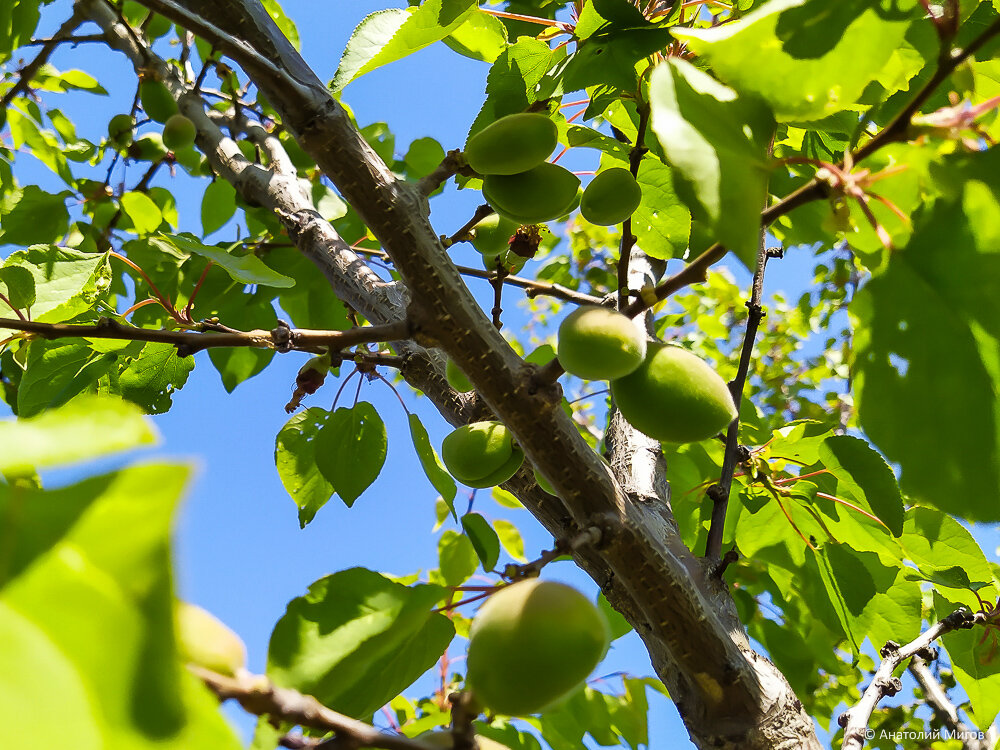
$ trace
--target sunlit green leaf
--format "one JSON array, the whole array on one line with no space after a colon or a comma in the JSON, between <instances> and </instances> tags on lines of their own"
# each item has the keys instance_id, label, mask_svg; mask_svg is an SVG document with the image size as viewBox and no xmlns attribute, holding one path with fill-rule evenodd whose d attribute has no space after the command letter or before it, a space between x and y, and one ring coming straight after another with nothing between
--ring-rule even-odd
<instances>
[{"instance_id":1,"label":"sunlit green leaf","mask_svg":"<svg viewBox=\"0 0 1000 750\"><path fill-rule=\"evenodd\" d=\"M315 449L316 436L327 420L328 412L318 408L309 408L293 416L277 434L275 448L275 461L278 473L283 485L299 508L299 520L302 527L309 523L318 511L334 494L334 487L323 475L316 462Z\"/></svg>"},{"instance_id":2,"label":"sunlit green leaf","mask_svg":"<svg viewBox=\"0 0 1000 750\"><path fill-rule=\"evenodd\" d=\"M356 500L377 478L385 461L387 445L386 429L374 406L367 402L361 402L351 408L340 408L330 416L315 437L314 445L317 467L348 507L352 506Z\"/></svg>"}]
</instances>

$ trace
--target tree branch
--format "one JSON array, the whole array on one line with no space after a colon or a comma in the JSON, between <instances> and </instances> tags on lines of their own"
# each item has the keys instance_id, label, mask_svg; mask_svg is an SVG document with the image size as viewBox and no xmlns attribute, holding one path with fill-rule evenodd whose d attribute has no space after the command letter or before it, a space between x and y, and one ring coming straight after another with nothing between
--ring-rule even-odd
<instances>
[{"instance_id":1,"label":"tree branch","mask_svg":"<svg viewBox=\"0 0 1000 750\"><path fill-rule=\"evenodd\" d=\"M265 677L247 674L236 677L230 677L189 664L188 669L193 673L222 701L230 699L236 700L246 711L257 716L266 716L278 721L324 731L333 732L340 738L348 741L350 748L382 748L386 750L435 750L431 745L404 736L380 731L372 726L331 710L312 697L293 690L276 686Z\"/></svg>"},{"instance_id":2,"label":"tree branch","mask_svg":"<svg viewBox=\"0 0 1000 750\"><path fill-rule=\"evenodd\" d=\"M145 329L123 324L108 318L102 318L95 324L54 324L23 320L0 319L0 329L23 331L44 339L81 338L111 339L166 343L177 347L179 356L187 356L204 349L225 347L232 348L244 347L273 349L280 352L293 351L321 352L328 348L334 352L364 343L377 343L408 338L408 322L360 327L345 331L294 329L280 326L270 331L261 330L243 331L227 330L223 332Z\"/></svg>"},{"instance_id":3,"label":"tree branch","mask_svg":"<svg viewBox=\"0 0 1000 750\"><path fill-rule=\"evenodd\" d=\"M617 294L617 308L621 310L625 309L628 299L629 262L631 255L631 251L637 239L632 232L632 219L630 215L623 223L619 252L619 258L617 270L618 287ZM648 150L645 146L644 142L650 116L650 105L643 103L639 108L639 119L637 130L636 140L629 154L630 171L633 178L637 178L642 159Z\"/></svg>"},{"instance_id":4,"label":"tree branch","mask_svg":"<svg viewBox=\"0 0 1000 750\"><path fill-rule=\"evenodd\" d=\"M890 640L880 651L882 660L872 681L856 706L840 716L838 722L845 729L842 750L861 750L865 742L867 725L874 710L882 698L895 695L902 687L900 680L893 676L893 672L912 656L923 653L938 638L953 630L970 628L985 621L985 616L982 612L974 613L963 607L946 616L915 639L902 647Z\"/></svg>"},{"instance_id":5,"label":"tree branch","mask_svg":"<svg viewBox=\"0 0 1000 750\"><path fill-rule=\"evenodd\" d=\"M960 719L957 708L949 698L942 685L930 670L926 660L916 653L911 659L908 669L919 685L927 702L954 736L962 742L964 750L993 750L998 739L995 728L991 727L984 738L980 739L980 732L974 729Z\"/></svg>"}]
</instances>

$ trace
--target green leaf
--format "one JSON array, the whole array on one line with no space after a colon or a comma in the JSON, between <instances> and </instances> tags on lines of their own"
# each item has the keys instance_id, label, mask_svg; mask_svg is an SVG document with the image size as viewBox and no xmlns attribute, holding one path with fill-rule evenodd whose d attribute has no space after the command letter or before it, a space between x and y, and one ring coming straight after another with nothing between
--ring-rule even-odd
<instances>
[{"instance_id":1,"label":"green leaf","mask_svg":"<svg viewBox=\"0 0 1000 750\"><path fill-rule=\"evenodd\" d=\"M868 509L881 519L897 538L903 531L903 503L899 488L891 469L882 457L863 440L845 435L827 437L820 445L819 456L823 466L837 478L838 493Z\"/></svg>"},{"instance_id":2,"label":"green leaf","mask_svg":"<svg viewBox=\"0 0 1000 750\"><path fill-rule=\"evenodd\" d=\"M121 198L121 207L124 214L131 220L133 228L137 234L148 234L156 231L162 221L162 215L159 208L153 200L144 193L136 192L127 192Z\"/></svg>"},{"instance_id":3,"label":"green leaf","mask_svg":"<svg viewBox=\"0 0 1000 750\"><path fill-rule=\"evenodd\" d=\"M107 291L111 283L111 274L107 253L88 253L47 245L37 245L12 253L4 264L5 268L20 267L30 272L34 279L35 299L31 307L32 319L38 322L62 322L90 309Z\"/></svg>"},{"instance_id":4,"label":"green leaf","mask_svg":"<svg viewBox=\"0 0 1000 750\"><path fill-rule=\"evenodd\" d=\"M500 541L497 534L484 517L477 513L467 513L461 517L462 527L472 544L484 570L488 572L494 569L499 558L500 548Z\"/></svg>"},{"instance_id":5,"label":"green leaf","mask_svg":"<svg viewBox=\"0 0 1000 750\"><path fill-rule=\"evenodd\" d=\"M175 347L171 344L151 342L144 345L138 355L129 361L120 374L118 386L123 397L141 406L148 414L165 414L171 407L173 393L183 387L195 365L193 356L179 357Z\"/></svg>"},{"instance_id":6,"label":"green leaf","mask_svg":"<svg viewBox=\"0 0 1000 750\"><path fill-rule=\"evenodd\" d=\"M276 436L275 451L275 462L281 482L298 507L300 527L304 528L314 517L316 513L333 495L334 489L320 471L316 463L315 440L320 430L327 420L328 412L319 408L309 408L291 417Z\"/></svg>"},{"instance_id":7,"label":"green leaf","mask_svg":"<svg viewBox=\"0 0 1000 750\"><path fill-rule=\"evenodd\" d=\"M65 203L68 192L52 194L43 191L35 185L27 185L17 194L6 199L0 206L0 244L6 244L23 246L50 243L57 240L65 234L68 228L69 216Z\"/></svg>"},{"instance_id":8,"label":"green leaf","mask_svg":"<svg viewBox=\"0 0 1000 750\"><path fill-rule=\"evenodd\" d=\"M110 371L116 362L117 356L113 353L101 353L94 351L86 342L71 339L53 340L36 339L29 344L26 368L17 391L18 415L25 418L34 416L45 410L62 405L85 390L94 388L98 379Z\"/></svg>"},{"instance_id":9,"label":"green leaf","mask_svg":"<svg viewBox=\"0 0 1000 750\"><path fill-rule=\"evenodd\" d=\"M265 10L275 23L283 35L286 37L296 50L300 49L300 38L295 24L284 11L276 0L261 0Z\"/></svg>"},{"instance_id":10,"label":"green leaf","mask_svg":"<svg viewBox=\"0 0 1000 750\"><path fill-rule=\"evenodd\" d=\"M717 241L738 255L748 267L753 268L759 242L760 212L764 206L769 170L767 149L774 127L773 118L759 102L743 97L685 61L673 58L653 71L650 86L652 126L669 161L683 181L681 194L694 216L712 230Z\"/></svg>"},{"instance_id":11,"label":"green leaf","mask_svg":"<svg viewBox=\"0 0 1000 750\"><path fill-rule=\"evenodd\" d=\"M412 180L417 180L433 172L446 156L445 150L437 140L427 137L413 140L404 158L407 177Z\"/></svg>"},{"instance_id":12,"label":"green leaf","mask_svg":"<svg viewBox=\"0 0 1000 750\"><path fill-rule=\"evenodd\" d=\"M395 10L380 11L367 16L355 30L344 52L330 87L334 92L342 90L346 85L366 73L407 56L446 37L461 26L475 11L476 0L425 0L420 6L403 11Z\"/></svg>"},{"instance_id":13,"label":"green leaf","mask_svg":"<svg viewBox=\"0 0 1000 750\"><path fill-rule=\"evenodd\" d=\"M207 237L228 223L235 213L236 209L235 196L236 198L235 188L226 180L216 179L207 186L203 195L201 207L201 218L203 229L203 236Z\"/></svg>"},{"instance_id":14,"label":"green leaf","mask_svg":"<svg viewBox=\"0 0 1000 750\"><path fill-rule=\"evenodd\" d=\"M484 13L474 13L449 35L442 40L449 48L466 57L493 64L508 46L508 36L506 26L497 17Z\"/></svg>"},{"instance_id":15,"label":"green leaf","mask_svg":"<svg viewBox=\"0 0 1000 750\"><path fill-rule=\"evenodd\" d=\"M320 471L348 507L353 506L354 502L377 478L385 461L387 446L387 436L385 426L373 405L367 402L361 402L352 408L340 408L330 416L315 438L316 461Z\"/></svg>"},{"instance_id":16,"label":"green leaf","mask_svg":"<svg viewBox=\"0 0 1000 750\"><path fill-rule=\"evenodd\" d=\"M523 563L528 562L524 552L524 543L521 534L515 525L508 521L502 519L493 521L493 527L500 542L503 547L512 558L517 561Z\"/></svg>"},{"instance_id":17,"label":"green leaf","mask_svg":"<svg viewBox=\"0 0 1000 750\"><path fill-rule=\"evenodd\" d=\"M118 399L94 396L86 396L32 418L0 420L0 441L5 447L0 453L0 472L8 476L25 474L38 469L71 464L157 442L157 434L149 420L144 419L139 408Z\"/></svg>"},{"instance_id":18,"label":"green leaf","mask_svg":"<svg viewBox=\"0 0 1000 750\"><path fill-rule=\"evenodd\" d=\"M407 687L435 663L454 636L454 628L447 617L430 609L448 593L442 587L423 585L406 587L364 568L353 568L323 578L311 585L307 595L293 600L275 627L269 645L267 674L276 684L312 695L330 708L356 718L368 720L374 712Z\"/></svg>"},{"instance_id":19,"label":"green leaf","mask_svg":"<svg viewBox=\"0 0 1000 750\"><path fill-rule=\"evenodd\" d=\"M10 58L13 51L28 42L35 32L40 16L39 10L40 0L12 0L5 12L4 22L0 26L0 62L5 62Z\"/></svg>"},{"instance_id":20,"label":"green leaf","mask_svg":"<svg viewBox=\"0 0 1000 750\"><path fill-rule=\"evenodd\" d=\"M236 245L230 245L227 250L220 247L206 245L189 235L159 235L149 241L154 247L160 242L167 242L177 250L207 258L223 269L234 280L244 284L254 284L282 288L289 288L295 285L294 280L272 270L252 253L239 256L230 253Z\"/></svg>"},{"instance_id":21,"label":"green leaf","mask_svg":"<svg viewBox=\"0 0 1000 750\"><path fill-rule=\"evenodd\" d=\"M474 546L468 537L456 531L448 529L442 534L438 545L439 567L444 583L449 586L457 586L462 584L474 574L479 565L479 559Z\"/></svg>"},{"instance_id":22,"label":"green leaf","mask_svg":"<svg viewBox=\"0 0 1000 750\"><path fill-rule=\"evenodd\" d=\"M6 548L0 583L0 638L5 645L5 667L0 679L0 745L8 748L23 744L25 727L37 727L51 721L51 706L59 705L59 730L69 732L81 746L138 750L235 750L240 745L217 709L217 700L183 668L175 649L169 541L174 527L174 514L189 471L184 466L160 464L128 469L52 491L0 485L0 515ZM84 444L96 432L76 436Z\"/></svg>"},{"instance_id":23,"label":"green leaf","mask_svg":"<svg viewBox=\"0 0 1000 750\"><path fill-rule=\"evenodd\" d=\"M671 169L655 158L645 158L640 164L637 180L642 190L642 202L632 217L632 229L643 252L654 258L667 259L682 257L688 248L691 224L691 214L675 191Z\"/></svg>"},{"instance_id":24,"label":"green leaf","mask_svg":"<svg viewBox=\"0 0 1000 750\"><path fill-rule=\"evenodd\" d=\"M935 509L923 507L915 507L906 512L903 534L900 543L907 558L915 564L921 577L942 586L959 589L979 589L994 582L995 578L993 571L982 550L970 532L953 518Z\"/></svg>"},{"instance_id":25,"label":"green leaf","mask_svg":"<svg viewBox=\"0 0 1000 750\"><path fill-rule=\"evenodd\" d=\"M813 120L850 107L858 99L866 85L876 77L902 43L910 21L908 17L888 18L868 0L846 0L831 4L823 0L773 0L738 21L713 28L694 29L672 28L673 34L710 65L716 76L742 93L755 94L767 101L780 121Z\"/></svg>"},{"instance_id":26,"label":"green leaf","mask_svg":"<svg viewBox=\"0 0 1000 750\"><path fill-rule=\"evenodd\" d=\"M256 294L231 293L222 295L214 309L219 318L243 329L254 329L271 330L277 326L277 317L269 294L258 291ZM251 347L218 347L209 349L209 358L220 374L223 385L227 392L232 392L239 384L260 373L271 361L275 354L274 349Z\"/></svg>"},{"instance_id":27,"label":"green leaf","mask_svg":"<svg viewBox=\"0 0 1000 750\"><path fill-rule=\"evenodd\" d=\"M450 510L454 518L458 520L454 507L454 501L457 489L455 481L443 466L436 452L430 442L428 434L418 416L411 413L408 417L412 441L424 472L434 488L438 491Z\"/></svg>"},{"instance_id":28,"label":"green leaf","mask_svg":"<svg viewBox=\"0 0 1000 750\"><path fill-rule=\"evenodd\" d=\"M15 310L24 310L34 305L36 297L35 288L35 280L30 271L21 266L7 266L0 269L0 281L4 286L4 290L7 300Z\"/></svg>"},{"instance_id":29,"label":"green leaf","mask_svg":"<svg viewBox=\"0 0 1000 750\"><path fill-rule=\"evenodd\" d=\"M624 616L612 607L603 593L599 593L597 601L598 609L603 613L610 627L611 637L612 642L622 637L632 631L632 626L625 620Z\"/></svg>"},{"instance_id":30,"label":"green leaf","mask_svg":"<svg viewBox=\"0 0 1000 750\"><path fill-rule=\"evenodd\" d=\"M553 53L547 43L528 37L521 37L498 57L488 73L486 87L486 101L469 131L469 138L500 117L524 111L537 100L537 88L548 70Z\"/></svg>"},{"instance_id":31,"label":"green leaf","mask_svg":"<svg viewBox=\"0 0 1000 750\"><path fill-rule=\"evenodd\" d=\"M1000 428L995 412L1000 391L1000 375L995 364L1000 333L1000 264L995 235L1000 222L1000 202L982 182L970 178L959 190L956 200L940 200L915 223L914 233L906 248L891 255L887 269L864 286L849 306L854 333L853 389L862 428L890 461L900 464L902 491L916 500L970 520L993 521L1000 519L1000 505L995 500L1000 484ZM972 162L996 170L997 154L977 155Z\"/></svg>"}]
</instances>

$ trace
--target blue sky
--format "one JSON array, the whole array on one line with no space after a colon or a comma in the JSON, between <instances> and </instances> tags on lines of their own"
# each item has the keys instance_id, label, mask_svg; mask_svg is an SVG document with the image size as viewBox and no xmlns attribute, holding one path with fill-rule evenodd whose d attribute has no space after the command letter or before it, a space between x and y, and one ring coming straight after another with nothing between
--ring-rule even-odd
<instances>
[{"instance_id":1,"label":"blue sky","mask_svg":"<svg viewBox=\"0 0 1000 750\"><path fill-rule=\"evenodd\" d=\"M350 510L334 498L305 530L299 530L295 508L279 480L273 462L274 436L289 417L283 412L303 355L277 356L264 372L227 394L204 352L184 389L175 395L173 410L154 419L164 439L152 455L190 460L198 469L175 535L179 595L208 608L235 629L248 644L251 670L263 671L269 631L289 600L322 575L357 565L401 575L436 566L437 537L432 534L435 492L424 477L411 445L402 407L386 385L378 381L362 386L361 399L373 402L386 422L390 438L385 471ZM447 149L462 147L466 131L482 104L487 65L462 58L440 44L350 83L343 96L362 125L385 120L394 132L399 154L414 139L432 135ZM330 79L353 28L367 13L404 2L285 0L282 5L299 26L303 56L323 80ZM111 115L127 109L134 87L134 75L123 59L99 45L83 45L75 50L62 49L52 60L58 68L80 67L98 76L111 95L107 100L73 93L58 104L70 114L83 134L98 138ZM551 539L526 512L500 508L481 490L474 507L489 518L513 520L523 532L529 557L551 545ZM780 263L772 264L767 291L785 290L792 299L811 277L811 252L792 252ZM651 694L651 746L692 747L673 707ZM480 200L477 194L457 194L452 188L433 202L432 220L440 233L449 233L464 223ZM601 672L651 673L648 657L635 635L618 640ZM421 416L436 446L449 430L428 401L403 392L408 408ZM176 191L183 229L200 233L199 212L200 191ZM597 589L568 562L547 569L546 577L572 582L594 594ZM43 33L51 32L69 14L70 0L59 0L45 9ZM53 178L24 159L22 182L36 179L55 188ZM305 403L328 408L338 385L332 382ZM996 528L978 535L992 560L997 544ZM492 291L483 281L471 281L472 288L485 303ZM515 327L525 314L507 303L508 326ZM213 241L236 238L233 223L211 236ZM466 248L456 258L478 266L478 256ZM131 183L139 178L141 166L127 172ZM743 270L733 269L739 280L749 278ZM238 722L245 731L251 724L244 717Z\"/></svg>"}]
</instances>

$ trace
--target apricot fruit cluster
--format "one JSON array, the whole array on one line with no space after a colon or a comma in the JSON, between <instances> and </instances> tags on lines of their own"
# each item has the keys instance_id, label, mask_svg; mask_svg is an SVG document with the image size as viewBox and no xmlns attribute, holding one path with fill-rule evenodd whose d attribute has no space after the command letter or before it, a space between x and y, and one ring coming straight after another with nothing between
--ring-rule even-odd
<instances>
[{"instance_id":1,"label":"apricot fruit cluster","mask_svg":"<svg viewBox=\"0 0 1000 750\"><path fill-rule=\"evenodd\" d=\"M646 358L639 367L628 375L611 381L611 393L620 412L631 425L648 436L661 441L681 443L705 440L726 429L739 413L726 383L707 363L685 349L660 343L648 343Z\"/></svg>"},{"instance_id":2,"label":"apricot fruit cluster","mask_svg":"<svg viewBox=\"0 0 1000 750\"><path fill-rule=\"evenodd\" d=\"M467 667L467 683L478 703L495 712L512 716L524 716L544 711L577 689L606 654L609 643L609 629L603 614L583 594L563 584L532 579L513 584L492 595L477 613L470 628Z\"/></svg>"},{"instance_id":3,"label":"apricot fruit cluster","mask_svg":"<svg viewBox=\"0 0 1000 750\"><path fill-rule=\"evenodd\" d=\"M580 187L580 179L560 166L545 162L559 141L556 124L546 115L538 113L519 113L502 117L469 138L464 153L469 166L483 177L483 195L493 208L504 217L521 225L542 223L565 215L572 209Z\"/></svg>"},{"instance_id":4,"label":"apricot fruit cluster","mask_svg":"<svg viewBox=\"0 0 1000 750\"><path fill-rule=\"evenodd\" d=\"M498 263L509 273L516 273L524 266L526 259L519 256L511 250L510 241L520 226L519 222L500 216L496 212L485 218L475 225L473 234L472 243L478 252L482 255L483 265L486 270L493 271L497 270Z\"/></svg>"},{"instance_id":5,"label":"apricot fruit cluster","mask_svg":"<svg viewBox=\"0 0 1000 750\"><path fill-rule=\"evenodd\" d=\"M523 451L515 444L513 435L502 423L493 421L481 421L460 427L445 437L442 443L441 457L452 476L471 488L485 488L494 486L508 480L517 472L524 460Z\"/></svg>"},{"instance_id":6,"label":"apricot fruit cluster","mask_svg":"<svg viewBox=\"0 0 1000 750\"><path fill-rule=\"evenodd\" d=\"M581 378L591 380L608 380L622 377L636 370L642 363L646 354L646 337L627 316L613 310L598 306L582 306L570 313L562 322L558 331L557 358L567 372Z\"/></svg>"}]
</instances>

